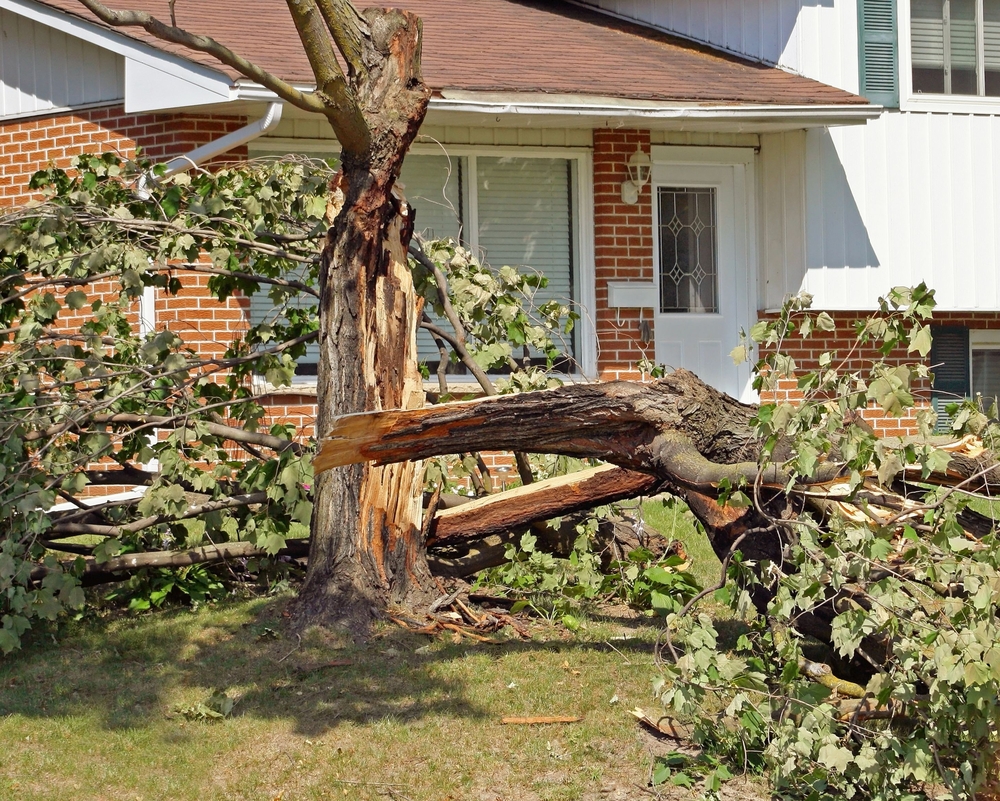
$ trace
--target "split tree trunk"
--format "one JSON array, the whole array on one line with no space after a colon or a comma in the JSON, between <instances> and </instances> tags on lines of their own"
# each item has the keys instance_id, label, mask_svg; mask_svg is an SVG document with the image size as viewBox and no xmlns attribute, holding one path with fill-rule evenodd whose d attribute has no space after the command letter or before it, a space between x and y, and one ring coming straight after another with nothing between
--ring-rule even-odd
<instances>
[{"instance_id":1,"label":"split tree trunk","mask_svg":"<svg viewBox=\"0 0 1000 801\"><path fill-rule=\"evenodd\" d=\"M416 364L415 329L420 316L405 253L413 230L413 213L394 189L406 153L425 115L429 94L420 78L420 23L406 12L367 10L371 36L366 55L370 68L355 90L371 134L371 145L365 154L344 151L339 185L330 190L343 193L343 206L330 230L322 261L321 282L317 431L327 431L337 415L371 409L411 409L423 403L422 383ZM325 473L317 479L308 574L294 610L299 623L342 623L360 636L386 604L419 601L432 585L419 530L419 477L415 464L384 466L356 465Z\"/></svg>"}]
</instances>

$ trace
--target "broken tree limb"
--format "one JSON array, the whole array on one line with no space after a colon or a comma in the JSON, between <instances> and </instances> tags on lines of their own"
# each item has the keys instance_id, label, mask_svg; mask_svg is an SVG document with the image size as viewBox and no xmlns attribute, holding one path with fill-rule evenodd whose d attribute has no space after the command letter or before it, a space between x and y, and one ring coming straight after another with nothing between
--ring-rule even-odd
<instances>
[{"instance_id":1,"label":"broken tree limb","mask_svg":"<svg viewBox=\"0 0 1000 801\"><path fill-rule=\"evenodd\" d=\"M93 558L86 558L80 578L83 585L87 586L119 580L121 573L129 573L148 568L173 568L245 558L283 555L304 556L308 553L308 540L287 540L286 547L275 554L270 554L252 542L234 542L203 546L175 551L159 551L130 554L100 562ZM44 566L38 566L31 572L31 581L40 581L53 570ZM62 572L73 573L79 560L63 562L57 570Z\"/></svg>"},{"instance_id":2,"label":"broken tree limb","mask_svg":"<svg viewBox=\"0 0 1000 801\"><path fill-rule=\"evenodd\" d=\"M628 468L651 472L660 447L656 440L668 431L687 440L704 456L717 464L755 463L760 449L749 428L755 410L707 386L688 371L678 371L654 383L620 382L569 385L544 391L493 397L429 407L420 410L354 414L337 418L314 462L318 471L364 461L384 463L480 449L518 450L597 458Z\"/></svg>"},{"instance_id":3,"label":"broken tree limb","mask_svg":"<svg viewBox=\"0 0 1000 801\"><path fill-rule=\"evenodd\" d=\"M380 464L483 449L516 450L600 459L628 469L654 474L677 489L713 493L725 481L735 487L741 482L780 492L789 484L790 475L780 467L787 446L780 442L772 454L773 464L758 465L762 444L753 434L754 407L740 403L710 387L688 371L678 370L653 383L623 382L567 385L556 389L446 404L410 411L368 412L336 418L313 464L318 471L369 460ZM950 443L948 467L931 471L922 481L972 490L1000 492L1000 461L979 442ZM812 476L796 478L798 489L828 484L844 477L835 453L819 463ZM941 448L948 442L925 442Z\"/></svg>"},{"instance_id":4,"label":"broken tree limb","mask_svg":"<svg viewBox=\"0 0 1000 801\"><path fill-rule=\"evenodd\" d=\"M446 544L472 536L481 537L513 530L539 520L547 520L624 499L655 492L659 482L654 476L609 465L599 467L549 479L478 499L454 508L438 510L429 529L428 545Z\"/></svg>"}]
</instances>

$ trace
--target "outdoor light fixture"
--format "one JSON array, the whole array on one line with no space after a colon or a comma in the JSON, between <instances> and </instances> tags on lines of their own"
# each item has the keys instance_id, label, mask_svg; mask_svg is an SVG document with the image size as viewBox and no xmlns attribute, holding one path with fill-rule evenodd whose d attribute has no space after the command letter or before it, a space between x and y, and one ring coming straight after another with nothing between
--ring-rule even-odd
<instances>
[{"instance_id":1,"label":"outdoor light fixture","mask_svg":"<svg viewBox=\"0 0 1000 801\"><path fill-rule=\"evenodd\" d=\"M624 181L621 186L621 200L627 204L632 205L637 204L640 190L649 181L651 169L651 161L649 155L638 148L630 157L627 163L628 180Z\"/></svg>"}]
</instances>

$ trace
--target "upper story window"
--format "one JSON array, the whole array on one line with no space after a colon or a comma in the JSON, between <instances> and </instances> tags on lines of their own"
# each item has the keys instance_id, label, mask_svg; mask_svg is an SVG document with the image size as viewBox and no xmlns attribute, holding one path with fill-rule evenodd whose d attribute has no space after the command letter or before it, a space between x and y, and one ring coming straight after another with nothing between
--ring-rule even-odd
<instances>
[{"instance_id":1,"label":"upper story window","mask_svg":"<svg viewBox=\"0 0 1000 801\"><path fill-rule=\"evenodd\" d=\"M1000 0L910 0L910 17L912 87L913 93L1000 97Z\"/></svg>"}]
</instances>

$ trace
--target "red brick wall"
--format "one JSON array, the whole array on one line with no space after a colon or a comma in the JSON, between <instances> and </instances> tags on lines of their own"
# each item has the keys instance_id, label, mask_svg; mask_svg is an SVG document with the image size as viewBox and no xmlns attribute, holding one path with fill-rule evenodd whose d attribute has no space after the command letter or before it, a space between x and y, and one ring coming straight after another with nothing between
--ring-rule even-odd
<instances>
[{"instance_id":1,"label":"red brick wall","mask_svg":"<svg viewBox=\"0 0 1000 801\"><path fill-rule=\"evenodd\" d=\"M183 271L178 275L183 287L176 295L171 295L160 289L156 289L155 318L157 329L168 329L181 337L187 345L193 348L204 358L221 358L232 342L235 335L248 329L247 316L249 301L241 296L230 297L225 303L220 303L208 290L208 275Z\"/></svg>"},{"instance_id":2,"label":"red brick wall","mask_svg":"<svg viewBox=\"0 0 1000 801\"><path fill-rule=\"evenodd\" d=\"M649 184L641 190L638 205L628 205L621 201L621 184L628 178L625 164L638 147L649 154L650 139L648 130L594 130L594 198L595 232L596 324L598 344L598 371L601 379L640 378L636 363L645 357L655 359L653 340L643 344L640 338L640 322L645 319L653 332L652 309L608 309L608 281L654 281L651 192Z\"/></svg>"},{"instance_id":3,"label":"red brick wall","mask_svg":"<svg viewBox=\"0 0 1000 801\"><path fill-rule=\"evenodd\" d=\"M13 121L0 126L0 207L21 204L32 198L26 186L34 172L52 165L67 169L73 156L83 153L99 153L115 151L128 158L134 157L137 144L145 155L155 160L162 160L182 154L244 125L246 118L238 117L165 115L161 114L126 114L122 107L110 107L52 116ZM228 153L227 159L246 157L246 148Z\"/></svg>"},{"instance_id":4,"label":"red brick wall","mask_svg":"<svg viewBox=\"0 0 1000 801\"><path fill-rule=\"evenodd\" d=\"M830 313L836 324L835 332L817 332L805 340L796 334L787 339L782 350L793 358L802 373L817 369L819 356L825 352L832 352L835 365L844 359L842 370L866 373L871 363L880 357L876 343L854 349L856 341L854 323L866 319L872 314L864 311L839 311ZM965 326L971 329L1000 329L1000 312L939 312L934 315L933 324ZM863 415L882 436L903 436L916 433L916 413L914 409L902 418L888 418L878 408L869 408ZM785 379L781 381L777 390L764 396L761 400L778 402L802 400L803 393L797 389L795 381ZM899 348L886 359L889 364L911 363L919 361L919 355L915 352L907 354L904 348ZM930 386L928 382L921 382L913 388L915 398L920 406L928 406L930 401ZM760 312L761 319L768 316Z\"/></svg>"}]
</instances>

